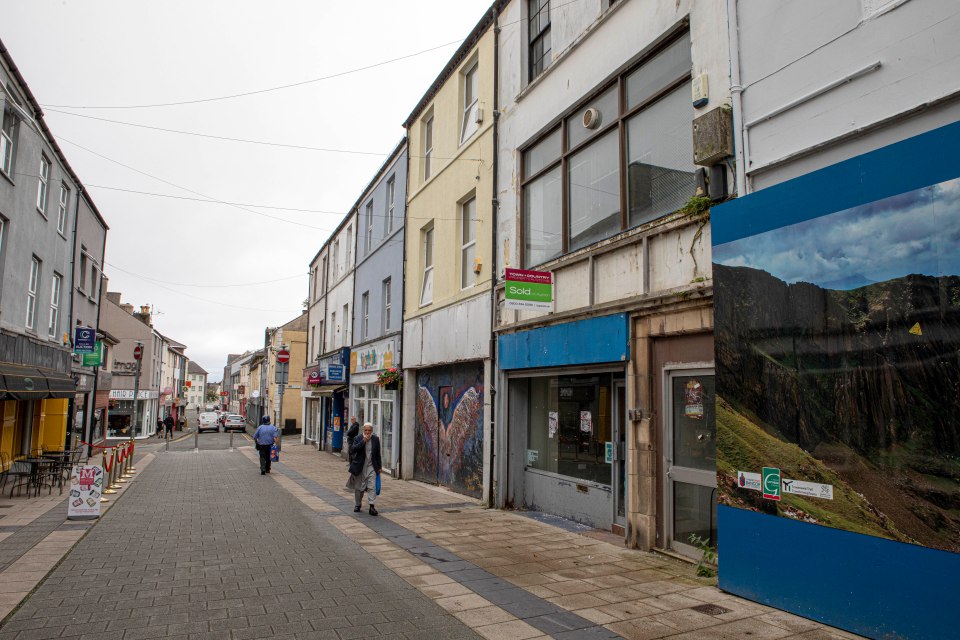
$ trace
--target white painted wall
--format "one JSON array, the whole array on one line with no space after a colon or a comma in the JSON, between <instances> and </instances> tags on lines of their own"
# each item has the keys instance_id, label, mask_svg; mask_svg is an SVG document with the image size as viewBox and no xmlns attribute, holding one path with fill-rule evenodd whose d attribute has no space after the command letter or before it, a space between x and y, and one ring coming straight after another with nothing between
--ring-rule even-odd
<instances>
[{"instance_id":1,"label":"white painted wall","mask_svg":"<svg viewBox=\"0 0 960 640\"><path fill-rule=\"evenodd\" d=\"M404 369L416 368L467 360L485 359L489 357L491 304L489 292L404 322L402 365Z\"/></svg>"},{"instance_id":2,"label":"white painted wall","mask_svg":"<svg viewBox=\"0 0 960 640\"><path fill-rule=\"evenodd\" d=\"M769 169L770 164L960 91L960 4L954 0L908 0L902 3L877 0L783 0L773 3L763 0L738 0L738 13L744 123L749 124L879 61L881 67L786 110L765 121L747 127L748 173L752 190L764 188L960 119L960 100L899 119L891 125ZM885 13L871 14L876 7L894 7Z\"/></svg>"}]
</instances>

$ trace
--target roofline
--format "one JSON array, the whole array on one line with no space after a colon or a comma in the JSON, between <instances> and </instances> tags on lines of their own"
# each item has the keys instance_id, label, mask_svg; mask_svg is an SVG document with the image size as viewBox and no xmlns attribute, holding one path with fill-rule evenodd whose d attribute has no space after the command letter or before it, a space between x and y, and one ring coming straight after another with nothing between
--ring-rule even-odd
<instances>
[{"instance_id":1,"label":"roofline","mask_svg":"<svg viewBox=\"0 0 960 640\"><path fill-rule=\"evenodd\" d=\"M0 55L26 96L28 102L36 115L36 122L48 139L47 141L51 146L64 167L75 183L79 192L84 198L97 218L103 226L105 231L109 231L109 227L93 201L79 177L73 169L56 141L55 137L46 123L42 109L1 38L0 40Z\"/></svg>"},{"instance_id":2,"label":"roofline","mask_svg":"<svg viewBox=\"0 0 960 640\"><path fill-rule=\"evenodd\" d=\"M494 16L498 10L507 4L510 0L494 0L467 37L450 59L416 106L404 122L403 126L408 129L430 103L455 70L479 41L482 36L493 23Z\"/></svg>"}]
</instances>

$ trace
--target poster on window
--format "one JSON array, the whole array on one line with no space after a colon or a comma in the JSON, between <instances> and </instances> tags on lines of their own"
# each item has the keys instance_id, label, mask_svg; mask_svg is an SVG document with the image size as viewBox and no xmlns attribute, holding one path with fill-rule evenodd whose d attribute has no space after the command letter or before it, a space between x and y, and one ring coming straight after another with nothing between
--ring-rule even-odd
<instances>
[{"instance_id":1,"label":"poster on window","mask_svg":"<svg viewBox=\"0 0 960 640\"><path fill-rule=\"evenodd\" d=\"M100 517L100 501L104 478L103 468L98 465L75 465L71 473L68 506L68 519L88 519Z\"/></svg>"},{"instance_id":2,"label":"poster on window","mask_svg":"<svg viewBox=\"0 0 960 640\"><path fill-rule=\"evenodd\" d=\"M552 439L555 435L558 429L558 412L552 411L548 413L548 437Z\"/></svg>"},{"instance_id":3,"label":"poster on window","mask_svg":"<svg viewBox=\"0 0 960 640\"><path fill-rule=\"evenodd\" d=\"M580 428L581 432L586 433L592 433L593 429L592 415L590 411L580 411Z\"/></svg>"},{"instance_id":4,"label":"poster on window","mask_svg":"<svg viewBox=\"0 0 960 640\"><path fill-rule=\"evenodd\" d=\"M703 419L704 412L703 401L703 388L699 380L691 379L686 384L684 390L684 397L685 401L684 412L685 417L698 420Z\"/></svg>"}]
</instances>

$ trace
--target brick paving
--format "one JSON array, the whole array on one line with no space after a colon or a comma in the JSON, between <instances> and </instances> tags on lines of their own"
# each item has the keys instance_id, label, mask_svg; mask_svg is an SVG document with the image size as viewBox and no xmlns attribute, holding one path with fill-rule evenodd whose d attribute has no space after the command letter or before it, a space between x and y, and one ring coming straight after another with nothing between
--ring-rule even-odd
<instances>
[{"instance_id":1,"label":"brick paving","mask_svg":"<svg viewBox=\"0 0 960 640\"><path fill-rule=\"evenodd\" d=\"M296 638L476 638L475 632L347 538L325 518L317 516L270 476L260 476L242 453L221 450L161 452L113 506L0 629L0 640L21 640L66 637L131 640L154 637L211 639Z\"/></svg>"}]
</instances>

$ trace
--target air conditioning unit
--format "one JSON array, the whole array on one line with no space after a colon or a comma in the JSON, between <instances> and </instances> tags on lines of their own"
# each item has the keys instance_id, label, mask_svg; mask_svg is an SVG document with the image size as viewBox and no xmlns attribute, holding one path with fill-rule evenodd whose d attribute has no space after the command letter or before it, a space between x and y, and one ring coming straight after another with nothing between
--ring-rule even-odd
<instances>
[{"instance_id":1,"label":"air conditioning unit","mask_svg":"<svg viewBox=\"0 0 960 640\"><path fill-rule=\"evenodd\" d=\"M479 105L476 109L475 114L475 122L478 124L482 124L483 118L483 110Z\"/></svg>"},{"instance_id":2,"label":"air conditioning unit","mask_svg":"<svg viewBox=\"0 0 960 640\"><path fill-rule=\"evenodd\" d=\"M598 109L591 107L585 111L582 117L582 123L584 127L591 130L596 129L601 125L602 119L602 114Z\"/></svg>"}]
</instances>

